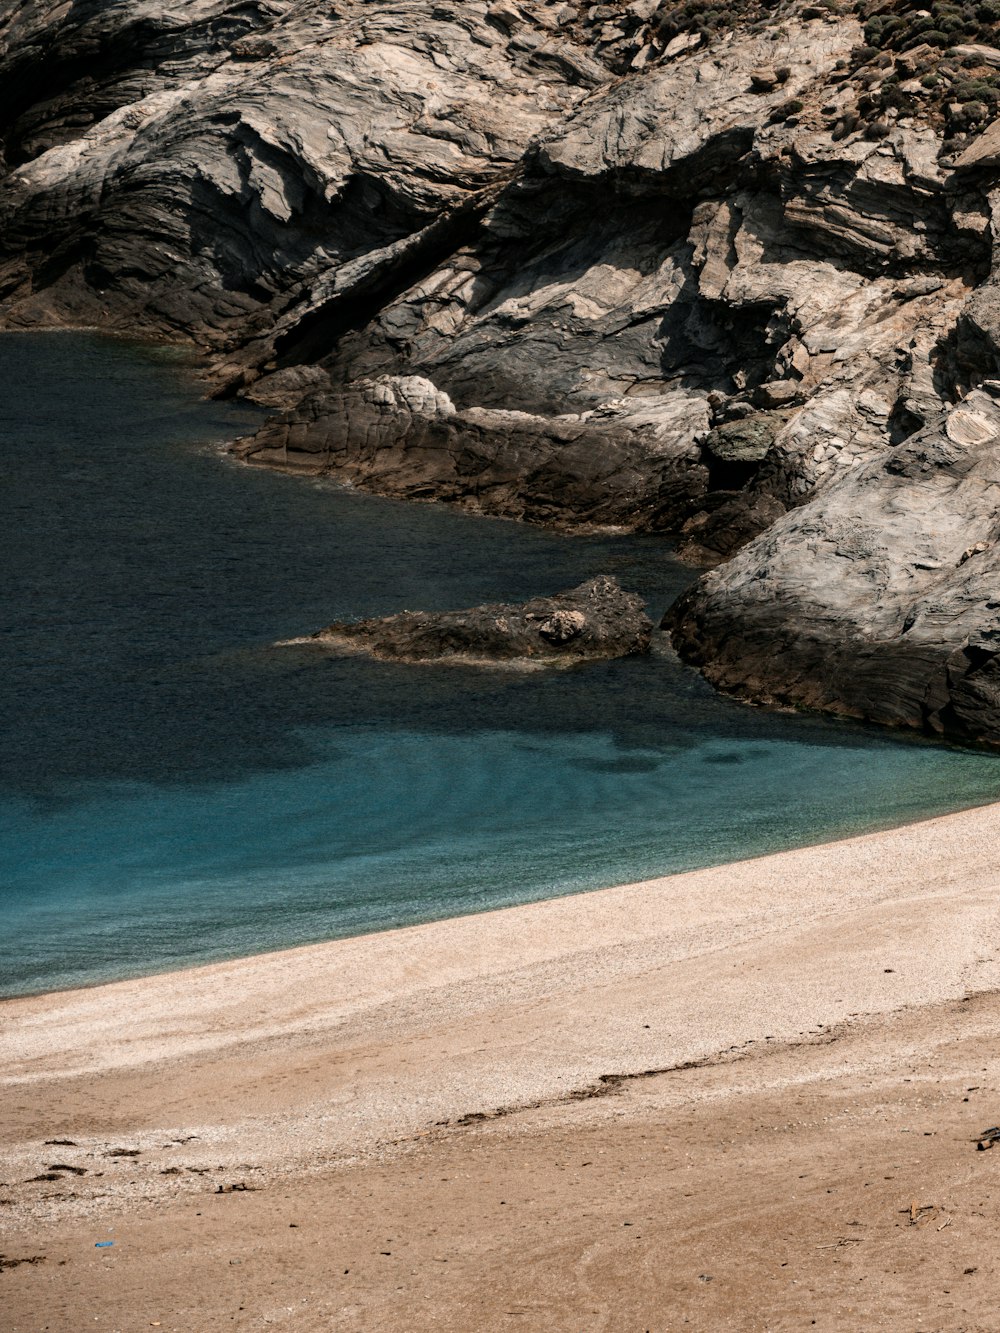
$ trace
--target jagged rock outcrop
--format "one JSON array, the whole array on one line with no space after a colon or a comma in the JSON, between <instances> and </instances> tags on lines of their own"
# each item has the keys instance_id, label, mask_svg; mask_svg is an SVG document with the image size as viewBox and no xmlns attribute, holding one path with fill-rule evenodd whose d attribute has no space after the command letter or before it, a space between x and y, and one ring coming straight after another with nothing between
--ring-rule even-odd
<instances>
[{"instance_id":1,"label":"jagged rock outcrop","mask_svg":"<svg viewBox=\"0 0 1000 1333\"><path fill-rule=\"evenodd\" d=\"M193 337L213 347L238 347L285 315L349 289L354 300L400 282L401 274L454 247L520 159L530 139L608 71L564 41L564 69L547 78L543 54L511 40L477 3L293 3L289 0L181 0L159 7L140 0L110 6L94 0L64 6L39 0L11 12L0 29L0 96L9 173L0 200L4 255L0 285L10 321L89 320Z\"/></svg>"},{"instance_id":2,"label":"jagged rock outcrop","mask_svg":"<svg viewBox=\"0 0 1000 1333\"><path fill-rule=\"evenodd\" d=\"M548 597L537 597L521 605L493 604L455 612L404 612L383 618L333 624L304 640L290 641L365 652L381 658L410 662L459 661L476 666L530 662L536 665L568 665L588 660L601 660L648 652L653 627L640 596L623 590L614 577L600 575L571 590Z\"/></svg>"},{"instance_id":3,"label":"jagged rock outcrop","mask_svg":"<svg viewBox=\"0 0 1000 1333\"><path fill-rule=\"evenodd\" d=\"M894 448L851 471L812 502L789 513L724 566L710 572L672 607L664 620L682 654L720 688L749 700L798 705L969 740L1000 740L1000 407L1000 382L989 393L977 390L937 421Z\"/></svg>"},{"instance_id":4,"label":"jagged rock outcrop","mask_svg":"<svg viewBox=\"0 0 1000 1333\"><path fill-rule=\"evenodd\" d=\"M199 343L216 392L247 394L274 414L237 452L249 462L320 473L391 495L440 499L531 521L676 533L691 560L730 564L695 587L671 618L680 650L726 689L968 735L1000 738L988 708L940 701L939 681L968 681L954 652L979 652L971 619L991 620L979 584L935 583L941 623L970 627L968 641L901 630L862 608L868 574L833 593L818 531L841 533L846 503L894 588L908 586L916 534L893 517L926 501L926 474L892 471L900 451L940 437L941 425L1000 373L1000 266L996 263L999 85L993 12L898 0L843 6L737 0L727 11L654 0L582 5L555 0L249 0L28 2L0 9L0 322L9 329L78 322ZM990 439L966 444L976 484L947 499L962 551L990 540ZM770 683L755 645L770 638L782 647ZM848 660L877 684L847 688Z\"/></svg>"}]
</instances>

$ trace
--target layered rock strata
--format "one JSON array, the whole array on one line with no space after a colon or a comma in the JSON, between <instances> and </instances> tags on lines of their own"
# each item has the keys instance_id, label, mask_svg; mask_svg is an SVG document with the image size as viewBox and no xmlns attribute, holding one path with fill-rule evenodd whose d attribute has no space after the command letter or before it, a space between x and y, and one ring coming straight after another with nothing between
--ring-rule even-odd
<instances>
[{"instance_id":1,"label":"layered rock strata","mask_svg":"<svg viewBox=\"0 0 1000 1333\"><path fill-rule=\"evenodd\" d=\"M858 21L824 12L732 30L680 32L675 12L647 3L580 10L556 4L428 3L234 6L208 0L170 6L76 4L68 15L38 0L16 11L4 25L7 175L0 189L0 300L8 326L79 321L195 339L213 350L215 383L278 409L278 416L239 451L249 461L328 472L383 493L449 499L493 513L552 522L673 530L692 519L684 544L693 558L721 558L852 458L880 444L897 398L919 404L933 346L968 291L964 274L984 258L986 215L969 199L958 231L930 126L894 124L883 139L833 135L832 114L857 93L844 74L861 37ZM734 420L760 416L759 448L733 453L724 436ZM899 367L899 341L915 341L911 369Z\"/></svg>"},{"instance_id":2,"label":"layered rock strata","mask_svg":"<svg viewBox=\"0 0 1000 1333\"><path fill-rule=\"evenodd\" d=\"M405 612L382 618L333 624L304 640L291 641L338 649L360 650L380 658L409 662L458 661L474 665L493 665L529 662L534 665L566 665L648 652L653 625L645 613L642 597L623 590L613 576L598 576L573 589L548 597L537 597L521 605L492 604L454 612Z\"/></svg>"}]
</instances>

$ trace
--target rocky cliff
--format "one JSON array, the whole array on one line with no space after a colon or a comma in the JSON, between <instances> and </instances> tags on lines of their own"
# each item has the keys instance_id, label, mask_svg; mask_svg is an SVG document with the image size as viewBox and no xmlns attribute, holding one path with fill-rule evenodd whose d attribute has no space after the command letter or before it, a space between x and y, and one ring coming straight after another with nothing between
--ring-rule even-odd
<instances>
[{"instance_id":1,"label":"rocky cliff","mask_svg":"<svg viewBox=\"0 0 1000 1333\"><path fill-rule=\"evenodd\" d=\"M749 698L781 700L974 739L1000 740L993 575L1000 422L990 383L1000 372L1000 297L993 278L1000 159L998 6L863 0L859 5L645 0L597 5L538 0L397 0L389 2L30 0L0 6L0 317L9 329L74 323L193 341L204 349L216 392L249 394L274 413L238 450L248 462L327 473L389 495L445 499L486 512L551 523L650 529L677 535L690 559L715 565L667 616L679 649L720 686Z\"/></svg>"}]
</instances>

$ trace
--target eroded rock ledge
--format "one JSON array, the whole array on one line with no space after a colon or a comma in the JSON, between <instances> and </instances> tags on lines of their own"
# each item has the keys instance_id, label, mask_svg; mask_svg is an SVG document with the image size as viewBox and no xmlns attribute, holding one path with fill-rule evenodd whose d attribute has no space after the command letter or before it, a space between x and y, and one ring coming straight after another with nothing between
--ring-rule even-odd
<instances>
[{"instance_id":1,"label":"eroded rock ledge","mask_svg":"<svg viewBox=\"0 0 1000 1333\"><path fill-rule=\"evenodd\" d=\"M648 652L653 627L640 596L623 590L615 578L601 575L555 596L535 598L521 605L492 604L454 612L403 612L389 617L333 624L298 643L367 652L376 657L407 662L456 661L477 665L529 663L536 665L569 665L583 661L607 659Z\"/></svg>"}]
</instances>

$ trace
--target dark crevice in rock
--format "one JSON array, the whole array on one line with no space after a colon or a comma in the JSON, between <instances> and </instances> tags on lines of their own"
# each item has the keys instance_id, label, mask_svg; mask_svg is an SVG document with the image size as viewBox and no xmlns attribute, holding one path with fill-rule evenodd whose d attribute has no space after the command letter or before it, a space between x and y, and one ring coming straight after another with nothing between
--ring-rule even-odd
<instances>
[{"instance_id":1,"label":"dark crevice in rock","mask_svg":"<svg viewBox=\"0 0 1000 1333\"><path fill-rule=\"evenodd\" d=\"M704 456L708 472L706 501L713 501L716 506L728 501L737 493L742 492L759 472L760 461L719 460L707 450Z\"/></svg>"},{"instance_id":2,"label":"dark crevice in rock","mask_svg":"<svg viewBox=\"0 0 1000 1333\"><path fill-rule=\"evenodd\" d=\"M665 316L659 332L662 345L661 368L665 377L677 376L685 384L702 387L729 395L740 395L770 379L774 373L776 355L791 333L791 323L779 302L745 302L738 306L705 297L700 291L697 275L692 272L669 314Z\"/></svg>"},{"instance_id":3,"label":"dark crevice in rock","mask_svg":"<svg viewBox=\"0 0 1000 1333\"><path fill-rule=\"evenodd\" d=\"M887 439L893 445L900 444L918 431L925 423L924 418L915 411L913 405L906 399L900 398L893 405L892 411L887 421Z\"/></svg>"},{"instance_id":4,"label":"dark crevice in rock","mask_svg":"<svg viewBox=\"0 0 1000 1333\"><path fill-rule=\"evenodd\" d=\"M400 296L433 271L449 255L471 242L493 198L493 192L487 192L470 200L410 238L404 254L398 258L394 256L373 267L369 275L343 295L334 295L316 309L311 310L289 331L280 335L274 342L275 360L279 368L322 360L334 354L341 338L369 323L377 311Z\"/></svg>"}]
</instances>

